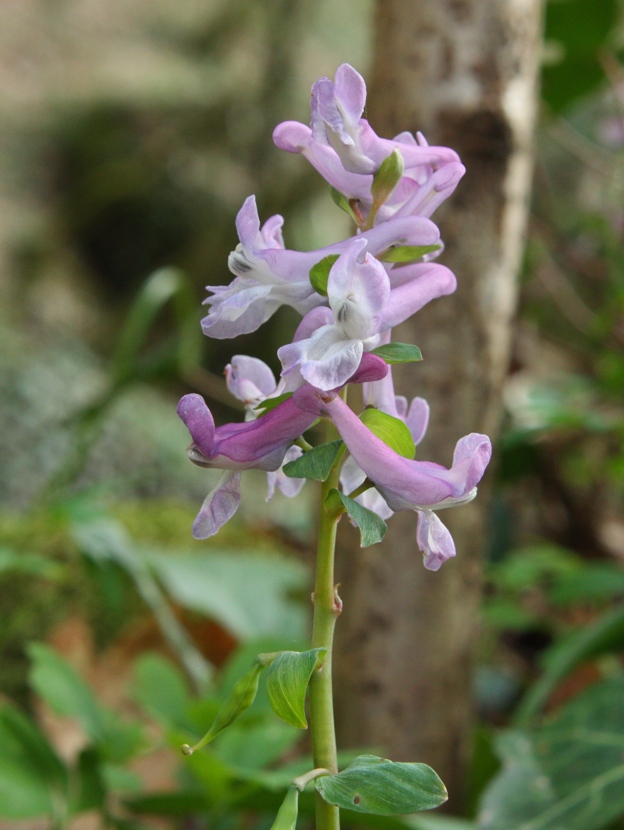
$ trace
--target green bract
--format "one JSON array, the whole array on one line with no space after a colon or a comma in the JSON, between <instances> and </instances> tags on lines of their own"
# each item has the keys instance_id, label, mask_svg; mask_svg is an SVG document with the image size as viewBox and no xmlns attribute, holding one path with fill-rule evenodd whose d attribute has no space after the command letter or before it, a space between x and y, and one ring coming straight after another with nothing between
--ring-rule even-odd
<instances>
[{"instance_id":1,"label":"green bract","mask_svg":"<svg viewBox=\"0 0 624 830\"><path fill-rule=\"evenodd\" d=\"M344 506L349 516L358 527L360 531L360 544L362 548L370 546L379 542L382 540L387 530L386 523L376 513L361 505L355 500L336 490L332 490L330 496L336 494Z\"/></svg>"},{"instance_id":2,"label":"green bract","mask_svg":"<svg viewBox=\"0 0 624 830\"><path fill-rule=\"evenodd\" d=\"M402 156L398 149L395 149L389 156L384 159L374 176L371 188L371 194L375 205L382 205L389 197L403 176L404 170L404 161Z\"/></svg>"},{"instance_id":3,"label":"green bract","mask_svg":"<svg viewBox=\"0 0 624 830\"><path fill-rule=\"evenodd\" d=\"M339 256L338 254L330 254L314 265L310 270L309 276L310 282L315 291L323 296L327 296L327 290L329 273L332 267L337 260Z\"/></svg>"},{"instance_id":4,"label":"green bract","mask_svg":"<svg viewBox=\"0 0 624 830\"><path fill-rule=\"evenodd\" d=\"M408 263L420 261L426 255L441 250L442 244L429 244L431 245L411 246L400 246L392 247L377 257L383 261L397 263Z\"/></svg>"},{"instance_id":5,"label":"green bract","mask_svg":"<svg viewBox=\"0 0 624 830\"><path fill-rule=\"evenodd\" d=\"M379 356L388 364L415 362L422 361L422 354L420 349L414 345L395 342L380 346L373 350L372 353Z\"/></svg>"},{"instance_id":6,"label":"green bract","mask_svg":"<svg viewBox=\"0 0 624 830\"><path fill-rule=\"evenodd\" d=\"M267 674L266 682L268 695L273 709L278 716L291 725L304 729L308 726L305 714L305 700L308 684L313 672L321 666L326 654L326 648L318 648L306 652L284 651L279 653L272 662Z\"/></svg>"},{"instance_id":7,"label":"green bract","mask_svg":"<svg viewBox=\"0 0 624 830\"><path fill-rule=\"evenodd\" d=\"M408 428L404 422L377 409L367 409L360 416L360 420L381 440L398 454L413 460L416 451L414 441Z\"/></svg>"},{"instance_id":8,"label":"green bract","mask_svg":"<svg viewBox=\"0 0 624 830\"><path fill-rule=\"evenodd\" d=\"M338 439L318 446L306 452L299 458L284 465L283 472L288 476L294 478L303 478L325 482L339 454L345 448L342 440Z\"/></svg>"},{"instance_id":9,"label":"green bract","mask_svg":"<svg viewBox=\"0 0 624 830\"><path fill-rule=\"evenodd\" d=\"M260 674L267 664L268 660L262 659L266 655L259 655L249 670L234 686L230 694L221 707L212 725L204 737L192 748L186 744L182 748L183 753L189 755L211 742L218 734L234 722L245 710L249 708L255 699L258 688Z\"/></svg>"}]
</instances>

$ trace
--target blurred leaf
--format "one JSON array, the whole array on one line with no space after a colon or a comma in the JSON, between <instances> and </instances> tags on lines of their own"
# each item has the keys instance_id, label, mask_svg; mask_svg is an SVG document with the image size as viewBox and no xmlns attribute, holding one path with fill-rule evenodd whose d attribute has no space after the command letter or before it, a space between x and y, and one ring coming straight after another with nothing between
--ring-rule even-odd
<instances>
[{"instance_id":1,"label":"blurred leaf","mask_svg":"<svg viewBox=\"0 0 624 830\"><path fill-rule=\"evenodd\" d=\"M0 795L0 816L12 819L26 819L41 815L53 815L59 796L65 796L67 785L67 770L38 729L17 709L8 706L0 709Z\"/></svg>"},{"instance_id":2,"label":"blurred leaf","mask_svg":"<svg viewBox=\"0 0 624 830\"><path fill-rule=\"evenodd\" d=\"M360 530L360 546L364 548L381 542L387 530L387 525L375 512L368 509L359 504L356 500L350 498L343 493L336 490L331 490L328 498L332 497L332 494L337 494L350 517Z\"/></svg>"},{"instance_id":3,"label":"blurred leaf","mask_svg":"<svg viewBox=\"0 0 624 830\"><path fill-rule=\"evenodd\" d=\"M313 672L322 666L327 650L323 648L317 648L305 652L285 651L278 654L268 668L266 680L268 695L275 713L287 723L299 728L306 729L308 725L305 713L305 702L308 685Z\"/></svg>"},{"instance_id":4,"label":"blurred leaf","mask_svg":"<svg viewBox=\"0 0 624 830\"><path fill-rule=\"evenodd\" d=\"M89 737L95 742L100 742L106 739L106 720L104 711L99 705L89 687L57 653L44 644L31 643L28 647L28 653L32 661L30 676L31 685L38 695L58 714L78 720Z\"/></svg>"},{"instance_id":5,"label":"blurred leaf","mask_svg":"<svg viewBox=\"0 0 624 830\"><path fill-rule=\"evenodd\" d=\"M294 830L297 821L298 811L299 791L297 787L289 787L286 795L279 809L271 830Z\"/></svg>"},{"instance_id":6,"label":"blurred leaf","mask_svg":"<svg viewBox=\"0 0 624 830\"><path fill-rule=\"evenodd\" d=\"M561 605L609 600L624 595L624 570L616 564L606 564L586 564L570 573L562 573L557 577L553 586L549 592L549 599L554 603Z\"/></svg>"},{"instance_id":7,"label":"blurred leaf","mask_svg":"<svg viewBox=\"0 0 624 830\"><path fill-rule=\"evenodd\" d=\"M504 763L504 769L487 790L482 801L478 824L479 830L579 830L597 830L624 813L624 764L621 759L624 746L624 720L622 716L622 701L624 697L624 676L620 676L596 685L561 709L553 719L542 728L525 733L515 732L503 734L497 746Z\"/></svg>"},{"instance_id":8,"label":"blurred leaf","mask_svg":"<svg viewBox=\"0 0 624 830\"><path fill-rule=\"evenodd\" d=\"M296 639L304 639L306 616L303 608L288 597L291 592L304 589L307 583L307 569L297 561L283 557L260 555L237 551L211 551L205 554L185 555L168 555L164 553L146 553L148 560L172 598L183 606L213 618L240 639L247 640L286 630Z\"/></svg>"},{"instance_id":9,"label":"blurred leaf","mask_svg":"<svg viewBox=\"0 0 624 830\"><path fill-rule=\"evenodd\" d=\"M80 752L77 769L78 787L71 808L71 813L77 813L94 809L101 809L106 795L106 788L101 776L101 761L97 752L90 747Z\"/></svg>"},{"instance_id":10,"label":"blurred leaf","mask_svg":"<svg viewBox=\"0 0 624 830\"><path fill-rule=\"evenodd\" d=\"M542 95L553 110L559 112L577 99L593 90L605 78L599 59L600 52L608 48L610 38L618 19L618 5L616 0L592 0L591 4L583 0L552 0L546 4L545 39L547 43L553 41L561 46L562 58L558 64L544 66L542 77Z\"/></svg>"},{"instance_id":11,"label":"blurred leaf","mask_svg":"<svg viewBox=\"0 0 624 830\"><path fill-rule=\"evenodd\" d=\"M542 676L531 686L517 709L514 720L516 726L527 726L546 704L551 694L562 679L580 663L605 652L622 649L624 645L624 604L606 612L584 628L574 633L561 642L557 643L546 652L543 659L545 666Z\"/></svg>"},{"instance_id":12,"label":"blurred leaf","mask_svg":"<svg viewBox=\"0 0 624 830\"><path fill-rule=\"evenodd\" d=\"M523 630L535 626L537 614L522 607L517 599L501 597L485 598L481 612L484 622L488 627L500 630Z\"/></svg>"},{"instance_id":13,"label":"blurred leaf","mask_svg":"<svg viewBox=\"0 0 624 830\"><path fill-rule=\"evenodd\" d=\"M0 551L0 574L7 572L18 573L25 573L55 581L61 581L67 574L66 568L60 563L38 554L18 552L2 547Z\"/></svg>"},{"instance_id":14,"label":"blurred leaf","mask_svg":"<svg viewBox=\"0 0 624 830\"><path fill-rule=\"evenodd\" d=\"M445 802L448 796L445 786L435 772L425 764L396 762L368 755L358 756L344 771L315 779L315 788L327 803L358 812L382 815L399 815L434 808Z\"/></svg>"},{"instance_id":15,"label":"blurred leaf","mask_svg":"<svg viewBox=\"0 0 624 830\"><path fill-rule=\"evenodd\" d=\"M405 422L382 411L374 408L370 408L361 413L360 420L383 442L401 456L410 459L414 459L416 450L413 438Z\"/></svg>"},{"instance_id":16,"label":"blurred leaf","mask_svg":"<svg viewBox=\"0 0 624 830\"><path fill-rule=\"evenodd\" d=\"M510 590L517 591L537 587L548 577L577 573L583 566L581 558L575 553L564 548L551 544L544 543L517 549L509 553L502 562L492 564L488 571L488 576L497 586Z\"/></svg>"},{"instance_id":17,"label":"blurred leaf","mask_svg":"<svg viewBox=\"0 0 624 830\"><path fill-rule=\"evenodd\" d=\"M343 440L339 439L316 446L306 452L299 458L284 465L283 471L287 476L295 478L304 478L319 481L326 481L335 462L340 452L344 447Z\"/></svg>"},{"instance_id":18,"label":"blurred leaf","mask_svg":"<svg viewBox=\"0 0 624 830\"><path fill-rule=\"evenodd\" d=\"M273 712L259 714L256 719L256 706L253 707L254 718L242 718L221 734L213 746L213 752L221 759L240 774L242 769L260 771L269 764L276 761L299 741L301 733L296 729L275 718Z\"/></svg>"},{"instance_id":19,"label":"blurred leaf","mask_svg":"<svg viewBox=\"0 0 624 830\"><path fill-rule=\"evenodd\" d=\"M188 710L190 701L190 695L183 677L170 660L156 653L148 653L140 656L133 666L135 678L133 696L142 707L153 717L165 725L170 727L189 728Z\"/></svg>"}]
</instances>

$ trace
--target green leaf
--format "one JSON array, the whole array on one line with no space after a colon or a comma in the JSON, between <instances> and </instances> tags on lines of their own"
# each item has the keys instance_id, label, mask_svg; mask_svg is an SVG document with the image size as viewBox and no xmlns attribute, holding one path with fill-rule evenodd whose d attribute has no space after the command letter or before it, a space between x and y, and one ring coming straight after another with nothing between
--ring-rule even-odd
<instances>
[{"instance_id":1,"label":"green leaf","mask_svg":"<svg viewBox=\"0 0 624 830\"><path fill-rule=\"evenodd\" d=\"M400 343L391 343L377 347L372 353L381 357L386 363L391 364L422 361L422 354L419 348L415 345Z\"/></svg>"},{"instance_id":2,"label":"green leaf","mask_svg":"<svg viewBox=\"0 0 624 830\"><path fill-rule=\"evenodd\" d=\"M294 393L292 392L288 392L272 398L268 398L263 401L254 408L254 412L258 415L261 416L274 409L282 403L292 397Z\"/></svg>"},{"instance_id":3,"label":"green leaf","mask_svg":"<svg viewBox=\"0 0 624 830\"><path fill-rule=\"evenodd\" d=\"M55 581L61 581L66 575L66 569L61 563L53 561L48 557L33 553L24 554L2 547L0 551L0 573L9 572L27 573L34 576Z\"/></svg>"},{"instance_id":4,"label":"green leaf","mask_svg":"<svg viewBox=\"0 0 624 830\"><path fill-rule=\"evenodd\" d=\"M30 684L41 698L46 701L57 714L78 720L89 737L95 742L105 741L107 729L105 712L98 703L89 687L57 653L43 644L31 643L27 649L32 662L30 674Z\"/></svg>"},{"instance_id":5,"label":"green leaf","mask_svg":"<svg viewBox=\"0 0 624 830\"><path fill-rule=\"evenodd\" d=\"M624 813L624 720L622 716L622 701L624 697L624 677L620 676L595 685L560 709L554 717L541 729L503 733L497 747L505 766L487 789L482 800L478 825L480 830L599 830Z\"/></svg>"},{"instance_id":6,"label":"green leaf","mask_svg":"<svg viewBox=\"0 0 624 830\"><path fill-rule=\"evenodd\" d=\"M384 159L379 168L374 175L371 190L371 194L375 205L380 206L387 200L403 176L404 170L404 160L399 150L395 149L389 156Z\"/></svg>"},{"instance_id":7,"label":"green leaf","mask_svg":"<svg viewBox=\"0 0 624 830\"><path fill-rule=\"evenodd\" d=\"M251 706L257 694L260 673L265 668L265 664L258 657L249 670L234 686L231 692L219 710L213 723L208 731L193 749L185 744L182 750L184 754L190 755L210 742L222 731L235 721L239 716Z\"/></svg>"},{"instance_id":8,"label":"green leaf","mask_svg":"<svg viewBox=\"0 0 624 830\"><path fill-rule=\"evenodd\" d=\"M11 819L25 819L52 813L53 805L66 797L67 781L67 770L38 729L17 709L7 706L0 710L0 797L0 816Z\"/></svg>"},{"instance_id":9,"label":"green leaf","mask_svg":"<svg viewBox=\"0 0 624 830\"><path fill-rule=\"evenodd\" d=\"M305 700L308 684L313 672L321 666L326 654L326 648L317 648L306 652L284 651L278 654L269 667L266 680L269 698L274 712L287 723L297 727L305 729L308 725L305 713Z\"/></svg>"},{"instance_id":10,"label":"green leaf","mask_svg":"<svg viewBox=\"0 0 624 830\"><path fill-rule=\"evenodd\" d=\"M337 260L339 256L338 254L332 254L325 257L314 265L310 270L309 275L310 282L315 291L323 296L327 296L327 289L329 273L332 267Z\"/></svg>"},{"instance_id":11,"label":"green leaf","mask_svg":"<svg viewBox=\"0 0 624 830\"><path fill-rule=\"evenodd\" d=\"M442 249L442 244L437 243L435 244L416 246L401 246L391 247L376 258L383 261L397 263L409 263L421 260L424 256Z\"/></svg>"},{"instance_id":12,"label":"green leaf","mask_svg":"<svg viewBox=\"0 0 624 830\"><path fill-rule=\"evenodd\" d=\"M413 459L416 451L414 441L408 428L403 421L374 408L369 408L360 415L360 420L381 440L398 454L409 459Z\"/></svg>"},{"instance_id":13,"label":"green leaf","mask_svg":"<svg viewBox=\"0 0 624 830\"><path fill-rule=\"evenodd\" d=\"M101 760L97 751L92 747L88 747L80 753L77 768L77 785L70 811L74 814L94 809L100 809L104 803L106 795L106 788L102 777Z\"/></svg>"},{"instance_id":14,"label":"green leaf","mask_svg":"<svg viewBox=\"0 0 624 830\"><path fill-rule=\"evenodd\" d=\"M619 13L617 0L592 0L591 4L583 0L559 0L546 3L545 28L545 40L547 44L554 43L561 56L560 61L553 65L544 65L542 75L542 96L553 110L561 111L580 97L589 93L605 80L604 70L601 64L601 53L611 49L612 35L617 24Z\"/></svg>"},{"instance_id":15,"label":"green leaf","mask_svg":"<svg viewBox=\"0 0 624 830\"><path fill-rule=\"evenodd\" d=\"M400 815L434 808L448 800L446 788L434 770L425 764L415 763L395 762L369 755L358 756L343 772L321 777L315 780L315 787L326 802L344 809L378 815Z\"/></svg>"},{"instance_id":16,"label":"green leaf","mask_svg":"<svg viewBox=\"0 0 624 830\"><path fill-rule=\"evenodd\" d=\"M359 224L359 219L346 196L330 185L330 196L336 205L350 216L356 224Z\"/></svg>"},{"instance_id":17,"label":"green leaf","mask_svg":"<svg viewBox=\"0 0 624 830\"><path fill-rule=\"evenodd\" d=\"M337 490L331 490L328 498L334 494L338 495L350 517L360 530L360 544L362 548L381 542L387 530L386 523L375 513Z\"/></svg>"},{"instance_id":18,"label":"green leaf","mask_svg":"<svg viewBox=\"0 0 624 830\"><path fill-rule=\"evenodd\" d=\"M298 813L298 807L299 791L296 787L292 786L288 790L283 802L279 809L275 820L270 830L294 830L296 824Z\"/></svg>"},{"instance_id":19,"label":"green leaf","mask_svg":"<svg viewBox=\"0 0 624 830\"><path fill-rule=\"evenodd\" d=\"M624 606L618 606L608 611L549 650L544 657L545 665L544 673L530 688L517 709L514 722L518 726L526 726L546 704L550 696L562 679L580 663L599 654L614 650L621 650L624 645Z\"/></svg>"},{"instance_id":20,"label":"green leaf","mask_svg":"<svg viewBox=\"0 0 624 830\"><path fill-rule=\"evenodd\" d=\"M292 597L307 586L308 570L302 563L280 555L248 550L222 548L207 550L204 555L181 553L145 552L145 557L172 598L184 607L207 616L221 624L239 640L247 641L289 630L292 637L305 640L307 614L302 604ZM258 603L258 595L263 597L262 605Z\"/></svg>"},{"instance_id":21,"label":"green leaf","mask_svg":"<svg viewBox=\"0 0 624 830\"><path fill-rule=\"evenodd\" d=\"M306 452L299 458L284 465L283 471L287 476L295 478L303 478L320 481L326 481L339 454L344 448L343 441L339 439L334 441L319 445Z\"/></svg>"},{"instance_id":22,"label":"green leaf","mask_svg":"<svg viewBox=\"0 0 624 830\"><path fill-rule=\"evenodd\" d=\"M188 710L190 696L185 682L180 673L167 658L155 653L148 653L141 656L134 665L135 684L132 695L150 715L163 724L169 727L189 728Z\"/></svg>"}]
</instances>

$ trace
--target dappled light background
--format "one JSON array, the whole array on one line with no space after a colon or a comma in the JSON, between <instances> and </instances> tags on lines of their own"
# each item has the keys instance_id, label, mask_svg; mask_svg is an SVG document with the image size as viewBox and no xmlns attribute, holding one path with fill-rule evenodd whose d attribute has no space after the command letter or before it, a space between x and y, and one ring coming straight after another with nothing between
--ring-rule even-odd
<instances>
[{"instance_id":1,"label":"dappled light background","mask_svg":"<svg viewBox=\"0 0 624 830\"><path fill-rule=\"evenodd\" d=\"M309 250L350 235L349 219L328 197L326 185L303 159L276 150L271 131L282 119L309 121L309 89L314 80L348 61L366 77L374 46L372 0L275 0L4 0L0 13L0 643L1 754L0 828L268 827L279 799L271 766L279 759L295 765L308 746L297 731L273 720L263 692L255 715L184 769L175 749L212 719L221 696L257 651L306 645L315 492L309 484L298 500L265 499L265 477L248 475L240 514L214 541L193 543L189 527L215 473L189 465L184 452L188 437L174 410L181 393L199 391L221 421L244 417L226 389L222 371L234 353L255 354L278 371L276 348L291 337L298 315L284 308L259 331L233 341L206 340L199 327L206 286L228 283L227 256L237 243L234 219L245 198L255 192L262 220L282 213L287 247ZM624 254L624 35L619 4L608 0L554 0L547 4L540 122L536 139L534 191L504 404L488 550L479 655L472 694L478 724L461 828L520 829L520 812L473 820L483 793L501 767L496 735L512 722L524 729L539 712L552 713L622 671L624 572ZM610 810L595 810L582 828L623 827L624 801L606 794ZM68 775L77 791L69 815L48 822ZM624 742L624 722L613 716L612 730ZM614 712L609 696L600 699L603 711Z\"/></svg>"}]
</instances>

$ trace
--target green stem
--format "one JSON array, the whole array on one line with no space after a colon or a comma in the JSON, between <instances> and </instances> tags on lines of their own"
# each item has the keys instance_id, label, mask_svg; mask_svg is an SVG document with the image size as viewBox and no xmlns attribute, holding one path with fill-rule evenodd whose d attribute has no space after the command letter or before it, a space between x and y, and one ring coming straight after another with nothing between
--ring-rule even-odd
<instances>
[{"instance_id":1,"label":"green stem","mask_svg":"<svg viewBox=\"0 0 624 830\"><path fill-rule=\"evenodd\" d=\"M321 507L314 593L313 598L314 610L312 644L314 648L323 647L327 652L322 669L314 673L310 683L310 724L314 763L315 767L337 772L337 754L334 719L332 687L332 649L335 624L342 607L334 582L334 557L337 525L340 517L327 511L325 503L330 490L337 487L340 467L338 462L321 488ZM316 793L316 830L339 830L339 809L328 804Z\"/></svg>"}]
</instances>

